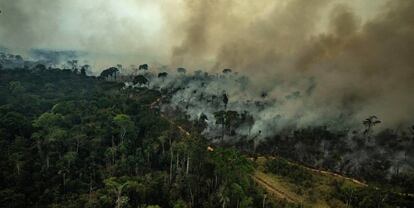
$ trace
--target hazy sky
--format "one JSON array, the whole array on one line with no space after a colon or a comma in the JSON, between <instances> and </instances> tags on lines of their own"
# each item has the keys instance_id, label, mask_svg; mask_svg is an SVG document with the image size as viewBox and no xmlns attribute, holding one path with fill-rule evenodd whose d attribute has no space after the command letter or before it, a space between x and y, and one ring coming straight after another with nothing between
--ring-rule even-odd
<instances>
[{"instance_id":1,"label":"hazy sky","mask_svg":"<svg viewBox=\"0 0 414 208\"><path fill-rule=\"evenodd\" d=\"M220 19L214 20L217 29L232 31L231 20L237 21L238 25L233 25L236 30L240 25L244 26L250 21L272 12L281 12L293 1L283 0L276 1L270 0L252 1L227 1L211 0L201 1L179 0L54 0L1 0L0 5L2 12L0 19L0 45L19 51L24 51L31 48L43 48L61 50L80 50L95 53L110 54L122 60L123 56L129 57L125 60L135 59L154 60L161 62L168 63L172 52L186 37L186 31L191 24L197 24L204 19L208 19L208 13L212 10L220 11L225 16L224 21L230 21L230 25L220 26ZM335 1L326 1L320 6L322 15L317 21L317 27L320 33L324 30L328 22L328 17L322 17L328 15L328 11L334 4L346 2L352 9L356 13L363 19L372 18L384 2L380 0L370 1L348 0L337 0ZM213 61L214 54L203 54L199 61ZM216 12L212 12L211 16L217 16ZM311 0L317 3L320 0Z\"/></svg>"},{"instance_id":2,"label":"hazy sky","mask_svg":"<svg viewBox=\"0 0 414 208\"><path fill-rule=\"evenodd\" d=\"M408 0L242 0L158 0L0 0L0 45L18 51L24 51L31 48L43 48L61 50L71 49L89 52L97 65L155 63L167 64L173 67L182 66L190 69L203 69L213 71L220 71L224 68L232 68L236 71L240 71L256 79L257 87L269 91L271 95L277 97L276 83L283 83L285 89L303 91L307 86L300 88L300 80L314 79L316 87L311 96L303 100L299 108L306 106L313 110L318 107L328 111L345 109L354 114L360 119L375 114L387 120L386 124L397 126L413 122L414 90L414 1Z\"/></svg>"}]
</instances>

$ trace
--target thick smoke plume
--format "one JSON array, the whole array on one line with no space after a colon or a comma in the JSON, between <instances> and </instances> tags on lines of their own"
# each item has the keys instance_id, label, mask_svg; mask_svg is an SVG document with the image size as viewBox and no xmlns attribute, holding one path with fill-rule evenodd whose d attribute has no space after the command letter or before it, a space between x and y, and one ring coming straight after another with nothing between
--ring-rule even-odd
<instances>
[{"instance_id":1,"label":"thick smoke plume","mask_svg":"<svg viewBox=\"0 0 414 208\"><path fill-rule=\"evenodd\" d=\"M316 125L335 122L336 126L358 124L370 115L377 115L383 122L380 127L402 127L413 123L414 89L414 62L412 58L414 51L414 2L402 0L359 1L355 0L322 0L304 1L300 0L226 1L213 0L199 1L184 0L168 1L130 0L120 1L110 0L86 1L41 0L37 1L21 0L5 0L0 2L0 45L15 50L22 51L34 48L58 50L79 50L88 54L89 64L97 69L120 63L124 65L148 63L152 66L169 65L171 69L184 66L191 71L201 69L211 72L220 72L227 67L252 79L248 91L255 95L266 92L269 100L277 101L260 114L264 126L275 129L275 117L287 118L284 123L292 123L298 126ZM230 101L244 96L230 85L224 90L229 91Z\"/></svg>"},{"instance_id":2,"label":"thick smoke plume","mask_svg":"<svg viewBox=\"0 0 414 208\"><path fill-rule=\"evenodd\" d=\"M322 123L332 118L351 115L355 121L360 121L370 115L376 115L384 120L382 127L399 127L413 122L414 97L412 93L414 89L414 62L412 58L414 54L414 1L377 1L378 5L366 5L368 9L378 8L375 14L368 14L356 9L353 2L317 0L313 1L290 0L292 1L264 1L260 3L249 3L234 1L187 1L188 20L182 43L173 49L172 58L173 64L197 67L199 63L210 63L211 69L217 71L226 68L232 68L252 77L257 87L267 91L271 97L278 99L292 92L300 92L297 100L272 108L263 116L282 113L296 119L296 123Z\"/></svg>"}]
</instances>

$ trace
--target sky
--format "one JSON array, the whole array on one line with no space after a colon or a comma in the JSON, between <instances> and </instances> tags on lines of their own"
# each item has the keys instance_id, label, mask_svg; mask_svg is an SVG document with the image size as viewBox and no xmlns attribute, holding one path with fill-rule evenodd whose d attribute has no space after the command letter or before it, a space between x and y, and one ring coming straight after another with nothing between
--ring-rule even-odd
<instances>
[{"instance_id":1,"label":"sky","mask_svg":"<svg viewBox=\"0 0 414 208\"><path fill-rule=\"evenodd\" d=\"M126 65L143 63L168 65L172 68L185 67L191 70L202 69L216 73L227 67L247 75L256 83L255 87L269 91L270 96L278 97L279 89L304 91L307 87L303 80L314 80L316 86L311 96L301 100L297 108L306 108L313 112L328 113L323 111L345 111L356 115L357 120L374 114L386 121L384 125L396 127L413 122L414 98L412 94L414 87L414 14L414 1L404 0L246 0L206 0L202 1L184 0L70 0L1 0L0 5L0 45L21 53L33 48L57 50L75 50L87 52L93 64L99 68L120 63Z\"/></svg>"},{"instance_id":2,"label":"sky","mask_svg":"<svg viewBox=\"0 0 414 208\"><path fill-rule=\"evenodd\" d=\"M2 12L0 19L0 42L2 46L22 52L32 48L59 50L79 50L101 55L113 56L121 62L132 62L136 60L164 62L162 63L186 64L187 60L177 61L178 57L177 53L185 47L183 43L189 42L187 32L192 29L198 29L206 34L199 34L199 39L194 40L200 44L214 41L215 35L207 34L215 30L222 30L223 35L235 29L240 30L256 18L265 18L272 13L283 12L291 1L284 0L274 1L265 0L259 1L227 1L209 0L205 1L173 0L82 0L1 0L0 5ZM343 0L335 0L339 4L345 2L363 18L370 18L378 11L378 7L384 4L382 0L373 1ZM196 65L200 62L205 63L214 62L214 52L210 50L205 50L196 63L189 61L188 65ZM312 0L318 4L326 4L320 12L324 17L334 1L326 1ZM316 26L320 32L324 30L328 18L320 18ZM286 21L286 27L290 21L282 16L274 18ZM203 21L212 28L203 31ZM171 60L174 53L175 60ZM232 25L235 20L237 24ZM208 35L212 37L202 37Z\"/></svg>"}]
</instances>

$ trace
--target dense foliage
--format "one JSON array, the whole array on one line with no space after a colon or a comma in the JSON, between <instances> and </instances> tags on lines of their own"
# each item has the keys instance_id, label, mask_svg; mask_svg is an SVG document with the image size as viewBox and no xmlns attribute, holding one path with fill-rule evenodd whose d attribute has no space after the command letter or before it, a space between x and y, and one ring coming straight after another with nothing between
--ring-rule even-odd
<instances>
[{"instance_id":1,"label":"dense foliage","mask_svg":"<svg viewBox=\"0 0 414 208\"><path fill-rule=\"evenodd\" d=\"M414 205L412 197L403 195L399 193L391 192L390 191L375 189L377 188L363 187L357 188L348 186L344 184L337 183L334 187L336 191L332 192L332 196L337 197L343 201L349 207L363 208L370 207L411 207Z\"/></svg>"},{"instance_id":2,"label":"dense foliage","mask_svg":"<svg viewBox=\"0 0 414 208\"><path fill-rule=\"evenodd\" d=\"M252 170L250 162L235 150L218 148L208 152L206 142L202 137L195 135L184 135L173 125L151 108L151 104L160 96L158 91L123 89L123 84L101 80L68 70L48 69L39 66L36 70L17 69L0 71L0 207L145 207L151 205L165 207L243 207L260 206L262 196L258 193L249 176Z\"/></svg>"},{"instance_id":3,"label":"dense foliage","mask_svg":"<svg viewBox=\"0 0 414 208\"><path fill-rule=\"evenodd\" d=\"M198 134L206 127L207 117L203 114L196 121L189 121L185 115L175 114L175 121L170 120L165 114L160 114L157 103L162 95L159 90L151 90L146 87L128 88L110 75L98 78L86 76L85 70L64 70L48 68L40 64L31 69L0 70L0 207L202 207L278 207L303 206L290 204L284 201L266 200L262 189L256 187L251 178L255 166L234 148L214 147L208 146L207 140ZM411 174L400 173L386 179L403 188L399 192L365 188L348 187L343 184L335 184L335 191L332 191L332 198L341 199L340 203L358 207L369 207L399 205L409 207L412 202L411 196L404 195L400 192L410 192L413 186ZM296 131L290 140L281 139L270 148L278 148L277 152L291 158L295 155L307 153L300 161L321 153L321 149L310 150L319 138L332 138L336 136L322 129ZM301 166L282 159L273 159L265 164L267 171L283 177L300 187L312 189L314 178ZM228 146L223 139L226 135L235 135L236 126L252 122L252 116L247 112L238 112L225 109L214 114L217 124L221 126L221 146ZM375 177L383 177L384 172L375 172L379 169L389 167L379 162L376 166L365 173ZM293 145L300 140L303 152L294 151ZM340 148L341 142L336 145L332 142L327 148ZM191 134L185 133L181 126L190 130ZM259 151L266 152L266 148L259 146ZM236 146L245 152L245 146ZM135 79L145 85L143 79Z\"/></svg>"}]
</instances>

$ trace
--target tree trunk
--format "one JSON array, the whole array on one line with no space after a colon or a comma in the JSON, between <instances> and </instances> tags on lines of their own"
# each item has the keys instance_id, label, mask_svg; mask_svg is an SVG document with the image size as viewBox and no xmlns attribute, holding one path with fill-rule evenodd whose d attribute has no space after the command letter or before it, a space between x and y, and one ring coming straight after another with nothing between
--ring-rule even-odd
<instances>
[{"instance_id":1,"label":"tree trunk","mask_svg":"<svg viewBox=\"0 0 414 208\"><path fill-rule=\"evenodd\" d=\"M121 208L122 206L121 195L121 191L118 191L117 193L116 208Z\"/></svg>"},{"instance_id":2,"label":"tree trunk","mask_svg":"<svg viewBox=\"0 0 414 208\"><path fill-rule=\"evenodd\" d=\"M190 158L188 154L187 158L186 169L186 175L188 175L189 171L190 162Z\"/></svg>"},{"instance_id":3,"label":"tree trunk","mask_svg":"<svg viewBox=\"0 0 414 208\"><path fill-rule=\"evenodd\" d=\"M64 173L62 174L63 180L63 187L65 193L66 177L65 179L66 173Z\"/></svg>"},{"instance_id":4,"label":"tree trunk","mask_svg":"<svg viewBox=\"0 0 414 208\"><path fill-rule=\"evenodd\" d=\"M49 169L50 163L49 156L47 153L46 158L46 168Z\"/></svg>"},{"instance_id":5,"label":"tree trunk","mask_svg":"<svg viewBox=\"0 0 414 208\"><path fill-rule=\"evenodd\" d=\"M92 189L93 189L92 184L92 176L90 176L89 189L89 193L91 197Z\"/></svg>"},{"instance_id":6,"label":"tree trunk","mask_svg":"<svg viewBox=\"0 0 414 208\"><path fill-rule=\"evenodd\" d=\"M194 207L194 197L192 192L191 185L189 189L190 193L191 201L191 206L189 207Z\"/></svg>"},{"instance_id":7,"label":"tree trunk","mask_svg":"<svg viewBox=\"0 0 414 208\"><path fill-rule=\"evenodd\" d=\"M176 164L177 174L178 174L179 160L179 154L177 151L176 158Z\"/></svg>"},{"instance_id":8,"label":"tree trunk","mask_svg":"<svg viewBox=\"0 0 414 208\"><path fill-rule=\"evenodd\" d=\"M126 134L126 129L124 128L123 127L120 135L121 138L119 139L121 139L120 144L123 144L124 138Z\"/></svg>"},{"instance_id":9,"label":"tree trunk","mask_svg":"<svg viewBox=\"0 0 414 208\"><path fill-rule=\"evenodd\" d=\"M162 146L162 156L166 155L165 154L165 146L164 141L161 142Z\"/></svg>"},{"instance_id":10,"label":"tree trunk","mask_svg":"<svg viewBox=\"0 0 414 208\"><path fill-rule=\"evenodd\" d=\"M172 179L173 167L173 153L172 144L171 137L169 137L169 141L170 157L170 173L169 175L170 179L170 183L172 183Z\"/></svg>"},{"instance_id":11,"label":"tree trunk","mask_svg":"<svg viewBox=\"0 0 414 208\"><path fill-rule=\"evenodd\" d=\"M148 150L147 155L147 162L149 167L151 167L150 158L150 153Z\"/></svg>"},{"instance_id":12,"label":"tree trunk","mask_svg":"<svg viewBox=\"0 0 414 208\"><path fill-rule=\"evenodd\" d=\"M20 175L20 166L19 162L16 162L16 164L17 174Z\"/></svg>"},{"instance_id":13,"label":"tree trunk","mask_svg":"<svg viewBox=\"0 0 414 208\"><path fill-rule=\"evenodd\" d=\"M115 153L116 155L115 150L113 147L112 152L112 165L116 164L115 163Z\"/></svg>"},{"instance_id":14,"label":"tree trunk","mask_svg":"<svg viewBox=\"0 0 414 208\"><path fill-rule=\"evenodd\" d=\"M221 143L223 143L224 139L225 129L224 125L224 121L223 120L222 129L222 134Z\"/></svg>"},{"instance_id":15,"label":"tree trunk","mask_svg":"<svg viewBox=\"0 0 414 208\"><path fill-rule=\"evenodd\" d=\"M114 137L112 135L112 141L111 139L112 143L112 152L111 150L112 154L112 165L116 164L115 163L116 150L115 147Z\"/></svg>"},{"instance_id":16,"label":"tree trunk","mask_svg":"<svg viewBox=\"0 0 414 208\"><path fill-rule=\"evenodd\" d=\"M172 179L173 167L173 152L171 146L170 149L170 171L169 175L170 183L172 183Z\"/></svg>"},{"instance_id":17,"label":"tree trunk","mask_svg":"<svg viewBox=\"0 0 414 208\"><path fill-rule=\"evenodd\" d=\"M251 134L251 132L252 126L249 126L248 131L248 140L250 138Z\"/></svg>"},{"instance_id":18,"label":"tree trunk","mask_svg":"<svg viewBox=\"0 0 414 208\"><path fill-rule=\"evenodd\" d=\"M80 140L81 139L77 138L76 150L77 154L79 152Z\"/></svg>"},{"instance_id":19,"label":"tree trunk","mask_svg":"<svg viewBox=\"0 0 414 208\"><path fill-rule=\"evenodd\" d=\"M42 157L42 152L41 143L38 139L37 141L37 147L39 154L40 157Z\"/></svg>"}]
</instances>

